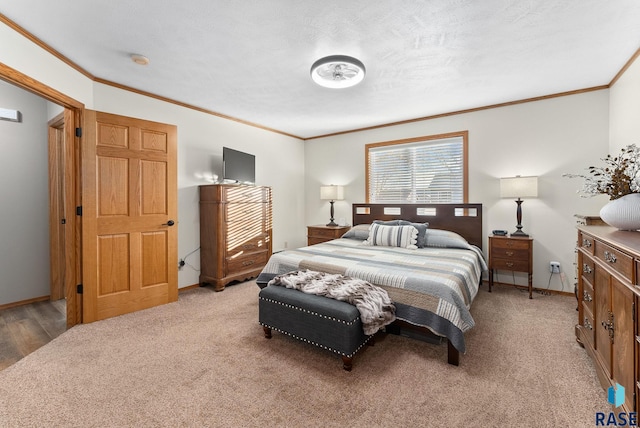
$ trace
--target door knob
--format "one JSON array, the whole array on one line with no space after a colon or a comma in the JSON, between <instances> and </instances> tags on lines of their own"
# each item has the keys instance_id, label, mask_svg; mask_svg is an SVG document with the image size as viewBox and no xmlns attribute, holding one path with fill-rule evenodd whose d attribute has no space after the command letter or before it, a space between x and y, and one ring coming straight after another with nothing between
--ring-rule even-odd
<instances>
[{"instance_id":1,"label":"door knob","mask_svg":"<svg viewBox=\"0 0 640 428\"><path fill-rule=\"evenodd\" d=\"M164 226L172 226L176 223L172 220L170 220L166 223L162 224Z\"/></svg>"}]
</instances>

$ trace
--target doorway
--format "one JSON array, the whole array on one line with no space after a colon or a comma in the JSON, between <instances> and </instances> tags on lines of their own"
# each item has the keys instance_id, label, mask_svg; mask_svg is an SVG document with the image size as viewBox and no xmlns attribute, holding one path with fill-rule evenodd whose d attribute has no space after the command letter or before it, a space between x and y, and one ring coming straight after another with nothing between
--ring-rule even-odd
<instances>
[{"instance_id":1,"label":"doorway","mask_svg":"<svg viewBox=\"0 0 640 428\"><path fill-rule=\"evenodd\" d=\"M75 129L80 122L84 105L69 97L5 65L0 62L0 79L14 86L32 93L63 108L63 113L49 122L49 144L54 141L54 147L60 147L49 154L49 165L51 169L51 155L60 156L63 163L57 173L56 183L60 183L62 187L58 187L56 200L61 201L63 196L64 201L59 208L65 213L64 220L64 230L58 232L55 249L51 247L51 253L64 254L51 266L51 270L56 272L56 288L51 296L54 300L63 296L66 300L66 325L70 327L81 322L81 302L75 286L81 277L80 253L81 249L80 220L75 214L74 207L79 204L79 174L77 169L80 140L75 134ZM48 178L52 178L50 169ZM64 145L58 143L64 140Z\"/></svg>"},{"instance_id":2,"label":"doorway","mask_svg":"<svg viewBox=\"0 0 640 428\"><path fill-rule=\"evenodd\" d=\"M79 238L73 235L74 227L68 227L74 223L75 214L74 209L75 195L74 184L77 174L74 168L75 163L74 152L74 127L65 125L73 122L73 111L68 108L48 122L49 208L50 264L50 301L73 299L73 289L75 280L74 252L76 246L80 244ZM76 305L81 305L81 299L76 298ZM67 319L76 317L67 315ZM81 313L81 309L76 312ZM81 318L76 321L81 322Z\"/></svg>"}]
</instances>

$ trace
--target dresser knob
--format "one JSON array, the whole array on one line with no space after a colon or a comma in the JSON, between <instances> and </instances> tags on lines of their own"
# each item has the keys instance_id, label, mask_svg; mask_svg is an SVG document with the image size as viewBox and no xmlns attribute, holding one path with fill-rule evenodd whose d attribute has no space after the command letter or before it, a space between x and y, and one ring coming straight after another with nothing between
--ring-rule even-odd
<instances>
[{"instance_id":1,"label":"dresser knob","mask_svg":"<svg viewBox=\"0 0 640 428\"><path fill-rule=\"evenodd\" d=\"M617 259L615 255L615 254L605 251L604 253L604 257L605 261L606 261L613 264L614 263L616 263Z\"/></svg>"}]
</instances>

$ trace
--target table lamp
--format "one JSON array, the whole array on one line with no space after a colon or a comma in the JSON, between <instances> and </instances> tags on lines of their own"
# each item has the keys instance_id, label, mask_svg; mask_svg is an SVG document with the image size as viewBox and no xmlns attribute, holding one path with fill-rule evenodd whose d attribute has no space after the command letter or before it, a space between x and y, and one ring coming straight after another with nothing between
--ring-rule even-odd
<instances>
[{"instance_id":1,"label":"table lamp","mask_svg":"<svg viewBox=\"0 0 640 428\"><path fill-rule=\"evenodd\" d=\"M338 224L334 222L334 202L337 200L344 200L344 190L343 186L333 185L329 185L327 186L321 186L321 200L330 200L330 222L325 226L338 226Z\"/></svg>"},{"instance_id":2,"label":"table lamp","mask_svg":"<svg viewBox=\"0 0 640 428\"><path fill-rule=\"evenodd\" d=\"M528 237L529 235L523 232L521 223L522 217L522 202L521 198L534 198L538 196L538 177L533 176L527 177L515 176L517 177L500 178L500 195L502 198L511 197L516 197L517 211L516 210L517 222L516 231L510 234L514 237Z\"/></svg>"}]
</instances>

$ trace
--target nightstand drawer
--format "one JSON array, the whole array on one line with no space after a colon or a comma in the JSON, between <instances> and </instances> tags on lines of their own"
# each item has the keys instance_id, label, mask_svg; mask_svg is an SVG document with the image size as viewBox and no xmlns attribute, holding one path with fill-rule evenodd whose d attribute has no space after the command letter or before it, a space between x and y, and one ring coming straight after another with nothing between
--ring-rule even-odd
<instances>
[{"instance_id":1,"label":"nightstand drawer","mask_svg":"<svg viewBox=\"0 0 640 428\"><path fill-rule=\"evenodd\" d=\"M528 259L526 260L517 260L503 259L493 258L492 269L505 270L509 270L521 272L529 272L529 263Z\"/></svg>"},{"instance_id":2,"label":"nightstand drawer","mask_svg":"<svg viewBox=\"0 0 640 428\"><path fill-rule=\"evenodd\" d=\"M339 238L350 229L350 226L333 226L317 225L315 226L307 226L307 236L308 240L307 245L312 245L328 241Z\"/></svg>"},{"instance_id":3,"label":"nightstand drawer","mask_svg":"<svg viewBox=\"0 0 640 428\"><path fill-rule=\"evenodd\" d=\"M506 259L514 261L524 261L528 262L529 258L529 253L528 249L520 249L498 248L494 247L492 251L492 256L497 259Z\"/></svg>"},{"instance_id":4,"label":"nightstand drawer","mask_svg":"<svg viewBox=\"0 0 640 428\"><path fill-rule=\"evenodd\" d=\"M318 228L310 227L308 229L308 233L309 237L328 238L336 238L341 229Z\"/></svg>"},{"instance_id":5,"label":"nightstand drawer","mask_svg":"<svg viewBox=\"0 0 640 428\"><path fill-rule=\"evenodd\" d=\"M308 246L326 242L329 241L325 238L323 238L313 237L309 236L308 239L307 244Z\"/></svg>"},{"instance_id":6,"label":"nightstand drawer","mask_svg":"<svg viewBox=\"0 0 640 428\"><path fill-rule=\"evenodd\" d=\"M501 250L523 250L528 251L530 244L530 240L508 239L503 239L495 238L491 240L492 246L492 251Z\"/></svg>"}]
</instances>

